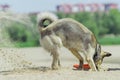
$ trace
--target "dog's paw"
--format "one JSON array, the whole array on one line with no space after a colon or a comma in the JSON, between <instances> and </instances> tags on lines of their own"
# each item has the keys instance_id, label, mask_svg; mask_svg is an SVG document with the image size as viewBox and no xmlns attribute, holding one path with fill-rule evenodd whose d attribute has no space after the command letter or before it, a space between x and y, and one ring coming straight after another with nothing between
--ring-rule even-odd
<instances>
[{"instance_id":1,"label":"dog's paw","mask_svg":"<svg viewBox=\"0 0 120 80\"><path fill-rule=\"evenodd\" d=\"M60 68L54 68L56 67L52 68L52 70L58 70Z\"/></svg>"},{"instance_id":2,"label":"dog's paw","mask_svg":"<svg viewBox=\"0 0 120 80\"><path fill-rule=\"evenodd\" d=\"M52 70L56 70L60 69L60 66L52 66Z\"/></svg>"}]
</instances>

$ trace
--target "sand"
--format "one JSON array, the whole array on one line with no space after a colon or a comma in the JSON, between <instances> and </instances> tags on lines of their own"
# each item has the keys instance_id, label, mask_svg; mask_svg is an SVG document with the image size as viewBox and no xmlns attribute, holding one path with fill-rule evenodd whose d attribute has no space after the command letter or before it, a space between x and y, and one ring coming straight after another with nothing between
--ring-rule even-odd
<instances>
[{"instance_id":1,"label":"sand","mask_svg":"<svg viewBox=\"0 0 120 80\"><path fill-rule=\"evenodd\" d=\"M61 49L60 60L61 58L61 63L62 67L58 70L51 70L50 66L51 66L52 57L51 57L49 53L44 50L44 49L40 47L30 48L18 48L20 49L12 48L4 48L0 49L0 80L120 80L120 54L118 53L120 48L119 44L118 46L114 45L116 46L104 46L101 48L112 53L112 57L106 58L104 60L102 67L111 69L109 70L111 71L101 71L99 72L75 70L72 65L78 63L78 61L67 49L63 48Z\"/></svg>"}]
</instances>

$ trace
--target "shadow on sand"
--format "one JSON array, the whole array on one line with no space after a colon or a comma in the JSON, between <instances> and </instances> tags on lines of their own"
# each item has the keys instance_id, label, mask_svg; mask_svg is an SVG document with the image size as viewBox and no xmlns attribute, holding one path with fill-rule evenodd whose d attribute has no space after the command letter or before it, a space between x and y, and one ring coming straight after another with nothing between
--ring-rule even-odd
<instances>
[{"instance_id":1,"label":"shadow on sand","mask_svg":"<svg viewBox=\"0 0 120 80\"><path fill-rule=\"evenodd\" d=\"M5 75L14 74L18 74L29 73L34 72L35 73L39 72L37 73L42 72L46 72L53 69L49 68L51 67L41 66L39 67L32 67L28 68L30 67L27 68L17 69L9 71L0 71L0 75ZM109 68L108 71L120 71L120 68ZM75 70L79 70L77 69L72 69ZM87 71L89 70L84 70Z\"/></svg>"},{"instance_id":2,"label":"shadow on sand","mask_svg":"<svg viewBox=\"0 0 120 80\"><path fill-rule=\"evenodd\" d=\"M43 66L39 66L41 67L32 67L28 68L30 67L27 68L17 69L5 71L0 71L0 75L4 75L15 74L28 73L33 72L37 72L35 73L40 72L46 72L50 70L51 70L51 68Z\"/></svg>"},{"instance_id":3,"label":"shadow on sand","mask_svg":"<svg viewBox=\"0 0 120 80\"><path fill-rule=\"evenodd\" d=\"M120 68L109 68L108 71L120 71Z\"/></svg>"}]
</instances>

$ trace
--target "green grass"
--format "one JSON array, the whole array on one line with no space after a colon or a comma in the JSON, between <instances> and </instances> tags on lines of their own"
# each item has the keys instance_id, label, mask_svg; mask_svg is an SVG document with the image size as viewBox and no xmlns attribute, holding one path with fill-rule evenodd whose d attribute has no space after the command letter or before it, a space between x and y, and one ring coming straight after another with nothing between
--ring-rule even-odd
<instances>
[{"instance_id":1,"label":"green grass","mask_svg":"<svg viewBox=\"0 0 120 80\"><path fill-rule=\"evenodd\" d=\"M103 45L119 45L120 43L120 36L118 37L106 37L98 39L99 43Z\"/></svg>"},{"instance_id":2,"label":"green grass","mask_svg":"<svg viewBox=\"0 0 120 80\"><path fill-rule=\"evenodd\" d=\"M98 40L100 44L105 45L120 45L120 37L102 37L104 38L99 38ZM13 43L15 44L15 47L36 47L40 45L39 42L33 41L32 42L28 41L30 42L17 42Z\"/></svg>"},{"instance_id":3,"label":"green grass","mask_svg":"<svg viewBox=\"0 0 120 80\"><path fill-rule=\"evenodd\" d=\"M15 45L15 47L34 47L39 46L39 43L33 42L18 42L14 43Z\"/></svg>"}]
</instances>

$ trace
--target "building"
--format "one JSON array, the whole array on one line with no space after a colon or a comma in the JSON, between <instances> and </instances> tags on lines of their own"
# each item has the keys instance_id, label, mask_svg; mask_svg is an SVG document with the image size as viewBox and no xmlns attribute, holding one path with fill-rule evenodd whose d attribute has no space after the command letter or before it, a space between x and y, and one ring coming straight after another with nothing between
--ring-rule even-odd
<instances>
[{"instance_id":1,"label":"building","mask_svg":"<svg viewBox=\"0 0 120 80\"><path fill-rule=\"evenodd\" d=\"M57 9L58 12L63 12L67 13L76 12L96 12L101 11L99 12L104 12L108 11L112 9L118 9L118 5L114 3L106 4L100 4L96 3L88 4L79 3L77 4L72 4L74 5L70 4L65 4L57 5L56 9Z\"/></svg>"},{"instance_id":2,"label":"building","mask_svg":"<svg viewBox=\"0 0 120 80\"><path fill-rule=\"evenodd\" d=\"M5 11L9 9L11 7L9 5L5 4L4 5L0 4L0 11Z\"/></svg>"}]
</instances>

